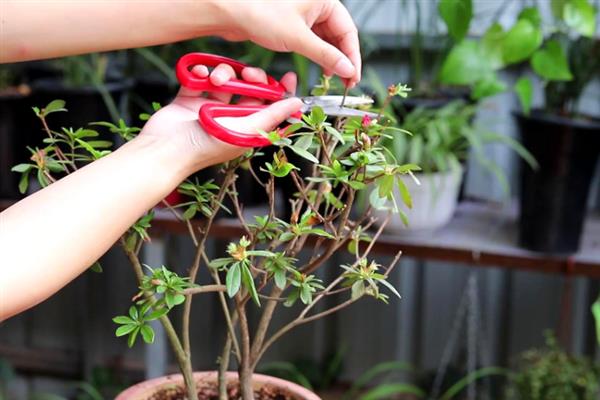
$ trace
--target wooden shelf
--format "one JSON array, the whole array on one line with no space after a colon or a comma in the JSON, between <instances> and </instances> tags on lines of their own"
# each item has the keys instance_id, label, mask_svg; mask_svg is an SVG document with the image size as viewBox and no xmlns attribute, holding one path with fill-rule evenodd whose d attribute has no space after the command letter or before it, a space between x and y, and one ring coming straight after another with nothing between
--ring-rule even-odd
<instances>
[{"instance_id":1,"label":"wooden shelf","mask_svg":"<svg viewBox=\"0 0 600 400\"><path fill-rule=\"evenodd\" d=\"M514 208L479 202L462 202L459 206L453 219L447 226L432 234L415 236L387 234L382 235L373 249L374 253L391 255L401 251L407 256L424 259L472 264L478 266L484 266L534 270L542 272L570 275L580 275L600 279L600 215L589 215L586 220L580 252L572 255L557 255L531 252L517 246L517 214ZM211 230L211 237L222 239L240 237L244 232L237 219L217 219ZM152 223L153 227L153 234L169 233L186 234L188 230L165 211L161 211ZM193 221L194 226L201 228L203 221ZM264 209L258 212L264 214ZM248 214L252 215L250 208Z\"/></svg>"},{"instance_id":2,"label":"wooden shelf","mask_svg":"<svg viewBox=\"0 0 600 400\"><path fill-rule=\"evenodd\" d=\"M517 215L516 208L489 203L468 201L460 203L453 219L447 226L432 234L411 236L403 235L383 234L372 251L379 254L395 254L401 250L404 255L422 259L472 264L478 266L485 266L532 270L549 273L585 276L600 279L600 214L589 214L586 219L580 252L570 255L557 255L531 252L517 246ZM167 210L159 210L152 224L152 235L159 235L164 233L177 234L187 234L186 226L177 221ZM211 237L222 239L229 239L242 236L244 232L237 219L217 219L211 230ZM10 206L13 201L0 201L0 210ZM203 224L203 220L194 220L193 225L200 228ZM252 216L253 210L248 208L248 214ZM264 214L264 210L254 210Z\"/></svg>"}]
</instances>

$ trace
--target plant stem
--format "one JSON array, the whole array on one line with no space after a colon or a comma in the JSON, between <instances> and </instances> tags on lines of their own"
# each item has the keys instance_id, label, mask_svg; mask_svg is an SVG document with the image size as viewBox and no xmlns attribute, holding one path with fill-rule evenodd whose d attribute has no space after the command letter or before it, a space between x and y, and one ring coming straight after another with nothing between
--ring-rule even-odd
<instances>
[{"instance_id":1,"label":"plant stem","mask_svg":"<svg viewBox=\"0 0 600 400\"><path fill-rule=\"evenodd\" d=\"M72 172L68 170L68 165L71 165L73 167L73 171L77 170L75 163L71 163L64 154L58 145L59 144L56 144L55 149L57 156L64 162L66 172L68 173ZM54 139L56 139L55 138L48 126L45 117L40 115L39 118L41 120L44 130L47 134L49 138Z\"/></svg>"},{"instance_id":2,"label":"plant stem","mask_svg":"<svg viewBox=\"0 0 600 400\"><path fill-rule=\"evenodd\" d=\"M219 362L218 378L218 382L219 400L228 400L227 385L226 373L228 370L232 345L232 339L230 334L228 334L223 348Z\"/></svg>"},{"instance_id":3,"label":"plant stem","mask_svg":"<svg viewBox=\"0 0 600 400\"><path fill-rule=\"evenodd\" d=\"M200 265L209 231L214 219L219 211L219 207L224 197L231 180L233 174L233 170L229 169L226 175L223 183L215 199L212 203L213 211L205 224L202 236L196 248L196 253L188 276L191 283L195 283L196 278ZM193 295L187 294L185 300L182 317L182 330L183 348L186 354L191 354L190 336L190 326L191 306Z\"/></svg>"},{"instance_id":4,"label":"plant stem","mask_svg":"<svg viewBox=\"0 0 600 400\"><path fill-rule=\"evenodd\" d=\"M233 343L235 353L238 363L242 362L241 361L241 354L239 346L235 332L234 326L237 321L237 312L232 316L229 310L225 296L224 292L218 292L218 296L222 307L226 322L229 334ZM216 283L220 285L221 281L217 271L211 270L212 277ZM205 254L203 256L207 264L209 263Z\"/></svg>"},{"instance_id":5,"label":"plant stem","mask_svg":"<svg viewBox=\"0 0 600 400\"><path fill-rule=\"evenodd\" d=\"M262 346L271 321L273 316L274 311L278 304L278 300L272 300L279 297L283 290L274 285L269 296L274 299L269 300L265 306L259 322L251 349L251 363L255 363L258 355Z\"/></svg>"},{"instance_id":6,"label":"plant stem","mask_svg":"<svg viewBox=\"0 0 600 400\"><path fill-rule=\"evenodd\" d=\"M196 387L191 366L189 353L186 353L183 348L175 330L168 316L164 315L159 319L165 330L165 332L176 357L177 362L184 378L189 400L198 400ZM142 266L137 254L133 251L127 249L124 237L121 237L120 242L133 268L139 284L141 285L144 275ZM155 301L153 296L147 296L152 305Z\"/></svg>"},{"instance_id":7,"label":"plant stem","mask_svg":"<svg viewBox=\"0 0 600 400\"><path fill-rule=\"evenodd\" d=\"M238 369L239 375L240 392L242 396L242 400L254 400L254 393L252 383L252 370L250 356L250 335L244 302L240 293L238 293L235 299L239 321L242 347L241 362Z\"/></svg>"},{"instance_id":8,"label":"plant stem","mask_svg":"<svg viewBox=\"0 0 600 400\"><path fill-rule=\"evenodd\" d=\"M204 293L215 292L225 292L226 290L226 285L214 284L212 285L205 285L203 286L186 289L183 292L184 295L191 295Z\"/></svg>"}]
</instances>

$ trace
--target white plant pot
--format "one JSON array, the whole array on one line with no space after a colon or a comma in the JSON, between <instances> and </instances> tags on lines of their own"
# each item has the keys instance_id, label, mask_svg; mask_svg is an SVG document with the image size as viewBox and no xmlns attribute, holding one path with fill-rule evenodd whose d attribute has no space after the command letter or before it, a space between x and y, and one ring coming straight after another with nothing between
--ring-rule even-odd
<instances>
[{"instance_id":1,"label":"white plant pot","mask_svg":"<svg viewBox=\"0 0 600 400\"><path fill-rule=\"evenodd\" d=\"M386 227L386 231L398 234L428 234L442 227L448 223L454 214L457 204L459 191L463 177L463 168L456 168L449 171L429 174L417 174L420 186L409 176L402 177L411 194L413 207L409 210L401 201L401 196L397 187L395 187L395 196L399 206L407 216L409 225L405 226L399 215L393 213ZM382 210L374 210L374 215L380 221L384 221L390 211Z\"/></svg>"}]
</instances>

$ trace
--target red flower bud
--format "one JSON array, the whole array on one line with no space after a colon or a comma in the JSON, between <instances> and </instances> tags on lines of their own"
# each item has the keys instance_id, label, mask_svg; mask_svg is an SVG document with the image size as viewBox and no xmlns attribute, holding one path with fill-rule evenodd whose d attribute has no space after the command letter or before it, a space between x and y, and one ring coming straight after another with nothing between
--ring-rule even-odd
<instances>
[{"instance_id":1,"label":"red flower bud","mask_svg":"<svg viewBox=\"0 0 600 400\"><path fill-rule=\"evenodd\" d=\"M370 116L365 114L362 118L361 124L364 129L366 129L370 126L371 122L371 118L369 117Z\"/></svg>"}]
</instances>

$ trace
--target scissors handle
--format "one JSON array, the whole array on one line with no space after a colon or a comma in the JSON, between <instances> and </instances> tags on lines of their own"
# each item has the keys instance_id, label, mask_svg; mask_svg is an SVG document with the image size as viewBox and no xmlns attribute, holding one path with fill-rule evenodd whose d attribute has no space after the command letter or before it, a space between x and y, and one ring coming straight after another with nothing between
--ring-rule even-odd
<instances>
[{"instance_id":1,"label":"scissors handle","mask_svg":"<svg viewBox=\"0 0 600 400\"><path fill-rule=\"evenodd\" d=\"M232 145L244 147L262 147L271 145L270 140L259 134L251 134L238 132L225 127L217 122L214 118L225 117L243 117L257 112L269 106L267 105L237 105L227 104L207 103L202 105L199 111L199 120L201 125L206 132L218 139ZM301 118L301 112L299 111L290 116L294 118Z\"/></svg>"},{"instance_id":2,"label":"scissors handle","mask_svg":"<svg viewBox=\"0 0 600 400\"><path fill-rule=\"evenodd\" d=\"M232 79L220 86L216 86L211 83L209 77L201 78L191 73L191 68L196 65L204 65L210 67L215 67L220 64L227 64L231 66L237 74L241 74L242 70L248 66L248 65L226 57L204 53L188 53L179 59L176 66L176 75L181 85L190 89L211 92L222 92L252 97L272 101L277 101L286 97L286 91L282 84L271 76L267 76L268 84L258 83L253 83L238 79Z\"/></svg>"}]
</instances>

